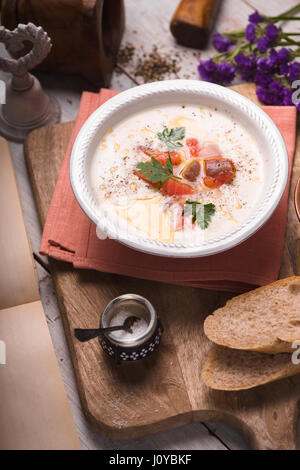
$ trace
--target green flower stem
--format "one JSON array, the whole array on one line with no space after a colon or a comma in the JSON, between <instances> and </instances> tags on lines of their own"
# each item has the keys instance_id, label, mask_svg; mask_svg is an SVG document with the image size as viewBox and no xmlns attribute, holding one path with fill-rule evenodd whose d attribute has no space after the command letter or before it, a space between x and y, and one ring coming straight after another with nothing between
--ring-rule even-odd
<instances>
[{"instance_id":1,"label":"green flower stem","mask_svg":"<svg viewBox=\"0 0 300 470\"><path fill-rule=\"evenodd\" d=\"M285 44L291 45L295 45L299 46L300 44L299 40L298 42L293 40L290 38L282 38L286 41ZM277 44L279 45L282 43Z\"/></svg>"},{"instance_id":2,"label":"green flower stem","mask_svg":"<svg viewBox=\"0 0 300 470\"><path fill-rule=\"evenodd\" d=\"M282 21L299 21L300 19L300 17L280 17L280 19L275 22Z\"/></svg>"},{"instance_id":3,"label":"green flower stem","mask_svg":"<svg viewBox=\"0 0 300 470\"><path fill-rule=\"evenodd\" d=\"M294 20L296 21L300 20L300 17L296 17L292 16L299 12L300 12L300 4L290 9L278 16L274 17L264 17L264 20L268 23L274 23L282 21L290 20ZM225 37L231 38L236 38L243 37L245 33L245 29L242 29L238 30L232 31L228 33L223 33L224 38Z\"/></svg>"},{"instance_id":4,"label":"green flower stem","mask_svg":"<svg viewBox=\"0 0 300 470\"><path fill-rule=\"evenodd\" d=\"M239 44L230 53L226 52L220 53L214 56L213 59L215 63L221 63L223 58L225 58L227 63L228 62L233 64L234 60L234 59L241 51L246 52L251 52L251 48L248 42L244 41Z\"/></svg>"},{"instance_id":5,"label":"green flower stem","mask_svg":"<svg viewBox=\"0 0 300 470\"><path fill-rule=\"evenodd\" d=\"M276 44L276 48L278 46L296 46L294 45L300 46L300 42L298 42L290 40L285 40L287 41L282 41Z\"/></svg>"},{"instance_id":6,"label":"green flower stem","mask_svg":"<svg viewBox=\"0 0 300 470\"><path fill-rule=\"evenodd\" d=\"M220 53L214 56L213 58L216 63L217 63L218 60L224 58L222 57L226 57L227 53L228 52L222 52L224 53Z\"/></svg>"},{"instance_id":7,"label":"green flower stem","mask_svg":"<svg viewBox=\"0 0 300 470\"><path fill-rule=\"evenodd\" d=\"M248 43L244 42L239 45L234 49L232 50L228 56L228 61L233 61L233 60L241 51L246 49L247 46L248 48Z\"/></svg>"},{"instance_id":8,"label":"green flower stem","mask_svg":"<svg viewBox=\"0 0 300 470\"><path fill-rule=\"evenodd\" d=\"M294 16L296 13L300 12L300 4L298 4L298 5L290 9L278 16L274 17L268 17L267 20L270 21L281 21L281 18L284 17Z\"/></svg>"},{"instance_id":9,"label":"green flower stem","mask_svg":"<svg viewBox=\"0 0 300 470\"><path fill-rule=\"evenodd\" d=\"M237 38L244 37L245 32L244 28L243 30L236 31L232 31L228 33L225 33L221 34L225 37L232 38Z\"/></svg>"}]
</instances>

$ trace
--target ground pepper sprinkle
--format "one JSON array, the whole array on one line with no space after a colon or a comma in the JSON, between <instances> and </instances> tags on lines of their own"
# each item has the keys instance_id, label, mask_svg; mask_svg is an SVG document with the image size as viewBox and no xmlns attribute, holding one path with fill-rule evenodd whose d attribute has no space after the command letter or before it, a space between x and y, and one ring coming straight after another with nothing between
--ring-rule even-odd
<instances>
[{"instance_id":1,"label":"ground pepper sprinkle","mask_svg":"<svg viewBox=\"0 0 300 470\"><path fill-rule=\"evenodd\" d=\"M127 43L124 47L120 49L118 54L117 61L120 65L126 65L131 62L134 56L135 51L135 47L133 44L129 43Z\"/></svg>"},{"instance_id":2,"label":"ground pepper sprinkle","mask_svg":"<svg viewBox=\"0 0 300 470\"><path fill-rule=\"evenodd\" d=\"M171 73L176 75L180 70L180 66L177 65L176 59L172 58L170 54L162 54L158 52L158 47L154 44L152 51L148 54L144 53L143 56L138 59L138 62L134 73L136 77L141 76L145 83L160 80L164 78L166 74L170 74Z\"/></svg>"},{"instance_id":3,"label":"ground pepper sprinkle","mask_svg":"<svg viewBox=\"0 0 300 470\"><path fill-rule=\"evenodd\" d=\"M117 64L121 66L125 66L131 63L133 68L133 73L134 77L142 77L144 83L161 80L174 74L177 79L178 77L178 73L181 68L178 64L180 57L176 51L173 55L169 53L160 53L157 45L154 45L151 51L147 53L142 51L142 52L137 53L134 45L130 43L126 43L124 47L120 49L117 60Z\"/></svg>"}]
</instances>

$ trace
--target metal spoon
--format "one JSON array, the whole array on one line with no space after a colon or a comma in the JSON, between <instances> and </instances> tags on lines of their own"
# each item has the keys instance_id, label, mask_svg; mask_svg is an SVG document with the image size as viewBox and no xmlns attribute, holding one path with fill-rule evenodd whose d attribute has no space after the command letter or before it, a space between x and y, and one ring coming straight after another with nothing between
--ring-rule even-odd
<instances>
[{"instance_id":1,"label":"metal spoon","mask_svg":"<svg viewBox=\"0 0 300 470\"><path fill-rule=\"evenodd\" d=\"M104 328L92 329L74 329L74 332L75 336L79 341L84 342L88 341L96 337L112 331L124 330L129 332L132 333L132 329L131 328L135 322L140 321L140 318L135 316L130 316L125 319L123 325L117 326L112 326Z\"/></svg>"}]
</instances>

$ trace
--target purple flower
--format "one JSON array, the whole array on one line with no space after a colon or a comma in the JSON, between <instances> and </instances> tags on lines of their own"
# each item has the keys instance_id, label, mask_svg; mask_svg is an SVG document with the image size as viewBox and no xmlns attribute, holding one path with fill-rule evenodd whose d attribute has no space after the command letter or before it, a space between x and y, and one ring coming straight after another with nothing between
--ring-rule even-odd
<instances>
[{"instance_id":1,"label":"purple flower","mask_svg":"<svg viewBox=\"0 0 300 470\"><path fill-rule=\"evenodd\" d=\"M287 48L281 48L281 49L277 51L277 54L279 63L284 64L288 63L290 60L290 56L291 50Z\"/></svg>"},{"instance_id":2,"label":"purple flower","mask_svg":"<svg viewBox=\"0 0 300 470\"><path fill-rule=\"evenodd\" d=\"M264 53L268 50L269 46L269 40L265 37L261 37L263 38L258 39L257 44L257 46L260 52Z\"/></svg>"},{"instance_id":3,"label":"purple flower","mask_svg":"<svg viewBox=\"0 0 300 470\"><path fill-rule=\"evenodd\" d=\"M274 67L274 62L263 57L259 57L257 61L257 68L259 71L266 72L272 72Z\"/></svg>"},{"instance_id":4,"label":"purple flower","mask_svg":"<svg viewBox=\"0 0 300 470\"><path fill-rule=\"evenodd\" d=\"M219 65L219 69L220 83L227 84L229 84L234 80L235 76L235 70L234 66L233 66L227 62L224 62Z\"/></svg>"},{"instance_id":5,"label":"purple flower","mask_svg":"<svg viewBox=\"0 0 300 470\"><path fill-rule=\"evenodd\" d=\"M279 74L284 76L288 76L289 74L289 65L287 64L280 64L279 67Z\"/></svg>"},{"instance_id":6,"label":"purple flower","mask_svg":"<svg viewBox=\"0 0 300 470\"><path fill-rule=\"evenodd\" d=\"M279 31L279 29L273 24L269 24L271 25L268 25L265 32L265 36L258 39L257 42L257 46L260 52L264 53L271 47L275 44Z\"/></svg>"},{"instance_id":7,"label":"purple flower","mask_svg":"<svg viewBox=\"0 0 300 470\"><path fill-rule=\"evenodd\" d=\"M257 96L259 100L266 104L271 105L280 105L283 103L280 99L280 97L276 96L271 90L262 86L258 86L256 92Z\"/></svg>"},{"instance_id":8,"label":"purple flower","mask_svg":"<svg viewBox=\"0 0 300 470\"><path fill-rule=\"evenodd\" d=\"M228 38L223 37L220 33L215 33L213 36L213 44L216 49L220 52L226 52L230 47L232 45L230 39Z\"/></svg>"},{"instance_id":9,"label":"purple flower","mask_svg":"<svg viewBox=\"0 0 300 470\"><path fill-rule=\"evenodd\" d=\"M284 86L276 80L272 79L268 85L258 85L256 90L257 96L263 103L271 105L283 105L288 99L287 93Z\"/></svg>"},{"instance_id":10,"label":"purple flower","mask_svg":"<svg viewBox=\"0 0 300 470\"><path fill-rule=\"evenodd\" d=\"M286 88L284 88L283 95L283 104L286 106L293 106L292 97L292 91L290 89Z\"/></svg>"},{"instance_id":11,"label":"purple flower","mask_svg":"<svg viewBox=\"0 0 300 470\"><path fill-rule=\"evenodd\" d=\"M258 12L259 11L255 11L253 14L249 15L249 22L252 23L256 24L261 22L265 20L264 19Z\"/></svg>"},{"instance_id":12,"label":"purple flower","mask_svg":"<svg viewBox=\"0 0 300 470\"><path fill-rule=\"evenodd\" d=\"M292 50L285 48L283 48L279 50L271 49L268 62L272 68L272 72L274 73L278 73L281 75L287 76L289 72L289 69L288 64L291 58L290 54Z\"/></svg>"},{"instance_id":13,"label":"purple flower","mask_svg":"<svg viewBox=\"0 0 300 470\"><path fill-rule=\"evenodd\" d=\"M274 42L276 39L279 32L279 29L273 24L271 24L267 26L265 34L269 41Z\"/></svg>"},{"instance_id":14,"label":"purple flower","mask_svg":"<svg viewBox=\"0 0 300 470\"><path fill-rule=\"evenodd\" d=\"M291 82L293 82L299 79L300 79L300 62L297 62L295 61L289 65L288 71L289 77Z\"/></svg>"},{"instance_id":15,"label":"purple flower","mask_svg":"<svg viewBox=\"0 0 300 470\"><path fill-rule=\"evenodd\" d=\"M268 73L266 73L258 71L255 76L254 80L255 84L262 86L268 86L272 80L272 76Z\"/></svg>"},{"instance_id":16,"label":"purple flower","mask_svg":"<svg viewBox=\"0 0 300 470\"><path fill-rule=\"evenodd\" d=\"M286 48L282 48L279 50L271 49L270 54L270 59L273 63L275 67L275 65L283 64L287 64L290 60L290 54L291 50Z\"/></svg>"},{"instance_id":17,"label":"purple flower","mask_svg":"<svg viewBox=\"0 0 300 470\"><path fill-rule=\"evenodd\" d=\"M198 69L200 75L203 80L211 82L215 82L215 77L218 71L218 67L216 63L211 59L206 61L202 60L199 62Z\"/></svg>"},{"instance_id":18,"label":"purple flower","mask_svg":"<svg viewBox=\"0 0 300 470\"><path fill-rule=\"evenodd\" d=\"M240 75L241 73L241 78L246 81L251 81L254 79L256 72L257 68L256 63L256 57L253 55L244 55L243 53L239 53L235 58L235 61L239 69Z\"/></svg>"},{"instance_id":19,"label":"purple flower","mask_svg":"<svg viewBox=\"0 0 300 470\"><path fill-rule=\"evenodd\" d=\"M271 92L266 88L262 86L258 86L256 90L256 93L259 100L266 104L272 105L273 103L273 96Z\"/></svg>"},{"instance_id":20,"label":"purple flower","mask_svg":"<svg viewBox=\"0 0 300 470\"><path fill-rule=\"evenodd\" d=\"M232 65L227 62L224 62L220 64L216 64L211 58L210 60L204 61L203 60L199 62L198 69L200 75L203 80L210 82L221 84L228 84L232 82L235 76L235 69Z\"/></svg>"},{"instance_id":21,"label":"purple flower","mask_svg":"<svg viewBox=\"0 0 300 470\"><path fill-rule=\"evenodd\" d=\"M284 87L282 84L275 80L272 80L270 84L269 83L269 88L281 101L282 102L283 97Z\"/></svg>"},{"instance_id":22,"label":"purple flower","mask_svg":"<svg viewBox=\"0 0 300 470\"><path fill-rule=\"evenodd\" d=\"M256 39L256 34L255 36L256 29L256 25L252 23L249 23L246 28L245 31L245 36L247 40L251 43L255 43Z\"/></svg>"}]
</instances>

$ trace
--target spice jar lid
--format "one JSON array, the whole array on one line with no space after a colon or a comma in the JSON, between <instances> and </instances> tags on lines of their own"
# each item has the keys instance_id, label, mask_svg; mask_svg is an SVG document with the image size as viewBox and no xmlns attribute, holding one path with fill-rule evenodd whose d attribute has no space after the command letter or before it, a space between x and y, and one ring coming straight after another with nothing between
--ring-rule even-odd
<instances>
[{"instance_id":1,"label":"spice jar lid","mask_svg":"<svg viewBox=\"0 0 300 470\"><path fill-rule=\"evenodd\" d=\"M141 318L145 320L148 326L144 330L137 334L124 335L124 337L117 335L116 332L109 333L105 335L108 339L116 345L124 347L131 347L140 345L149 339L154 332L157 326L158 318L155 310L153 306L145 297L135 294L124 294L110 301L101 315L100 323L100 327L103 328L110 326L113 318L123 312L128 313L128 316L133 315Z\"/></svg>"}]
</instances>

